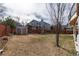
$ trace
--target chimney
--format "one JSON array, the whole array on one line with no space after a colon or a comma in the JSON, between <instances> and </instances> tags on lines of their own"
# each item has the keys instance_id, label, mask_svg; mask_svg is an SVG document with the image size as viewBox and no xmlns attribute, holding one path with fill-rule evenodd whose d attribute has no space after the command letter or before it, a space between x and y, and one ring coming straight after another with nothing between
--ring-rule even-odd
<instances>
[{"instance_id":1,"label":"chimney","mask_svg":"<svg viewBox=\"0 0 79 59\"><path fill-rule=\"evenodd\" d=\"M43 19L41 19L41 22L43 22Z\"/></svg>"}]
</instances>

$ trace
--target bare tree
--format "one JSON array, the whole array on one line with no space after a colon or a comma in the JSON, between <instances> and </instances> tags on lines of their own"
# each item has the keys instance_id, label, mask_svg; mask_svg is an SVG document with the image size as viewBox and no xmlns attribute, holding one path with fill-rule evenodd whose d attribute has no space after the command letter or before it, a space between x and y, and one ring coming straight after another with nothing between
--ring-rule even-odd
<instances>
[{"instance_id":1,"label":"bare tree","mask_svg":"<svg viewBox=\"0 0 79 59\"><path fill-rule=\"evenodd\" d=\"M59 34L61 33L61 30L62 30L62 24L63 24L63 22L65 22L66 19L65 18L67 17L69 20L75 12L74 6L75 7L75 4L66 4L66 3L48 3L48 4L46 4L46 8L50 16L50 18L51 18L53 25L55 25L56 28L56 46L59 47L60 45L59 45ZM66 14L68 14L66 15ZM73 10L74 10L74 11ZM68 11L68 12L67 12Z\"/></svg>"}]
</instances>

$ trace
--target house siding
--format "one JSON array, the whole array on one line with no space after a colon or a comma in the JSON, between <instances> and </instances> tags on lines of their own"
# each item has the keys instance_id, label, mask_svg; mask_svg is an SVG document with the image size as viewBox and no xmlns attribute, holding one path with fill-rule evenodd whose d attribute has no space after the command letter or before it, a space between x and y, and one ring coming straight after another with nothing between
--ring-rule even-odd
<instances>
[{"instance_id":1,"label":"house siding","mask_svg":"<svg viewBox=\"0 0 79 59\"><path fill-rule=\"evenodd\" d=\"M28 32L31 33L41 33L44 29L44 33L50 32L51 31L51 27L50 24L47 23L43 21L39 21L41 22L34 20L33 20L29 23L28 24Z\"/></svg>"}]
</instances>

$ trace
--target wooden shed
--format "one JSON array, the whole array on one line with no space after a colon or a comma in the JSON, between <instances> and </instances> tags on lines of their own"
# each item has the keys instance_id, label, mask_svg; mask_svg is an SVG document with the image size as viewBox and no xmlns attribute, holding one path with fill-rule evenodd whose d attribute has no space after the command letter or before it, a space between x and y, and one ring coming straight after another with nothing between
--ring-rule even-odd
<instances>
[{"instance_id":1,"label":"wooden shed","mask_svg":"<svg viewBox=\"0 0 79 59\"><path fill-rule=\"evenodd\" d=\"M16 29L16 34L21 35L29 33L28 32L28 31L27 27L23 26L17 26Z\"/></svg>"}]
</instances>

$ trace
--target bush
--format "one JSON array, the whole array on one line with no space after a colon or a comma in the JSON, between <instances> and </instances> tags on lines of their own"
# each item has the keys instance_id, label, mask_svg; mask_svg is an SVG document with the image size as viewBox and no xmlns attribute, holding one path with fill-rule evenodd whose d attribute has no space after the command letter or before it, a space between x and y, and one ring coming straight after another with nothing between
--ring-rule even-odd
<instances>
[{"instance_id":1,"label":"bush","mask_svg":"<svg viewBox=\"0 0 79 59\"><path fill-rule=\"evenodd\" d=\"M16 26L14 20L12 20L12 18L10 16L6 18L5 19L2 23L6 25L7 25L12 29L16 28Z\"/></svg>"}]
</instances>

